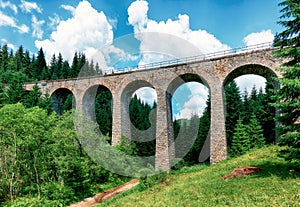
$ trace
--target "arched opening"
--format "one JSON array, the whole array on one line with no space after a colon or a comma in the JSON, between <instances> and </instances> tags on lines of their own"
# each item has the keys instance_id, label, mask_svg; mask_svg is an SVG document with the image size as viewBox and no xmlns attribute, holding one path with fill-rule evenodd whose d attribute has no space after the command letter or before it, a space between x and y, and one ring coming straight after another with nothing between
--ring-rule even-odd
<instances>
[{"instance_id":1,"label":"arched opening","mask_svg":"<svg viewBox=\"0 0 300 207\"><path fill-rule=\"evenodd\" d=\"M52 93L50 98L52 103L52 108L58 115L62 115L65 111L71 110L73 106L73 102L75 105L75 101L73 93L69 89L65 88L59 88Z\"/></svg>"},{"instance_id":2,"label":"arched opening","mask_svg":"<svg viewBox=\"0 0 300 207\"><path fill-rule=\"evenodd\" d=\"M175 145L175 158L182 158L189 165L205 161L210 157L208 156L204 157L200 154L208 137L210 126L210 107L209 90L202 78L194 74L186 74L178 77L170 84L168 92L170 93L171 101L171 114L173 122L173 126Z\"/></svg>"},{"instance_id":3,"label":"arched opening","mask_svg":"<svg viewBox=\"0 0 300 207\"><path fill-rule=\"evenodd\" d=\"M273 103L272 97L273 93L272 89L277 88L279 84L273 79L277 75L270 69L261 65L245 65L235 69L229 74L225 80L223 85L225 93L226 111L226 133L229 156L237 156L250 149L253 148L261 147L267 144L273 144L276 140L276 134L274 117L276 116L276 109L270 104Z\"/></svg>"},{"instance_id":4,"label":"arched opening","mask_svg":"<svg viewBox=\"0 0 300 207\"><path fill-rule=\"evenodd\" d=\"M96 85L89 88L84 95L83 99L83 103L84 109L85 114L92 118L93 121L96 121L99 126L99 129L102 135L108 136L110 139L107 141L111 142L112 130L112 94L110 90L106 87L102 85Z\"/></svg>"},{"instance_id":5,"label":"arched opening","mask_svg":"<svg viewBox=\"0 0 300 207\"><path fill-rule=\"evenodd\" d=\"M145 81L135 81L127 85L122 94L122 134L132 143L135 148L133 154L142 157L149 157L155 155L156 141L156 117L157 95L155 90L152 85Z\"/></svg>"}]
</instances>

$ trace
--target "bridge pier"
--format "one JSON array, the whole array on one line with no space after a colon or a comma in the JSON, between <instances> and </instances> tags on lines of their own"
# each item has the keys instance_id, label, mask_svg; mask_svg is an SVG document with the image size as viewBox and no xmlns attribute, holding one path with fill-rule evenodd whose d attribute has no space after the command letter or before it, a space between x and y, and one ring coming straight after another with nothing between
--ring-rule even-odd
<instances>
[{"instance_id":1,"label":"bridge pier","mask_svg":"<svg viewBox=\"0 0 300 207\"><path fill-rule=\"evenodd\" d=\"M217 80L212 86L210 89L211 107L211 113L210 136L210 164L214 164L227 158L227 142L226 138L225 121L225 104L223 87L221 87L221 84L217 84Z\"/></svg>"},{"instance_id":2,"label":"bridge pier","mask_svg":"<svg viewBox=\"0 0 300 207\"><path fill-rule=\"evenodd\" d=\"M165 91L157 88L157 119L156 123L157 127L156 134L156 141L155 164L155 168L158 170L170 170L172 161L175 157L175 150L174 139L173 126L171 108L171 95Z\"/></svg>"},{"instance_id":3,"label":"bridge pier","mask_svg":"<svg viewBox=\"0 0 300 207\"><path fill-rule=\"evenodd\" d=\"M121 98L119 93L115 93L117 94L113 94L112 101L113 101L112 120L112 142L111 142L113 146L116 146L120 141L122 133L122 122L121 115L122 111L121 106Z\"/></svg>"}]
</instances>

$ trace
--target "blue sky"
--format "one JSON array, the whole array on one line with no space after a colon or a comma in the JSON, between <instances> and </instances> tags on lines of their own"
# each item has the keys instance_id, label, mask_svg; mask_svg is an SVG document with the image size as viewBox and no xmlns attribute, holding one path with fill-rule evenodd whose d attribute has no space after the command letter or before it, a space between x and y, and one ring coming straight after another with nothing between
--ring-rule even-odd
<instances>
[{"instance_id":1,"label":"blue sky","mask_svg":"<svg viewBox=\"0 0 300 207\"><path fill-rule=\"evenodd\" d=\"M161 32L177 36L190 42L198 48L201 53L207 53L271 41L276 33L283 29L276 23L279 19L280 13L279 0L146 0L141 1L127 0L80 0L44 1L38 0L34 1L16 0L9 1L5 0L0 0L0 45L6 44L15 51L21 45L32 53L36 53L41 46L45 50L47 62L54 53L61 52L64 59L71 61L75 51L84 52L88 57L92 57L98 49L118 38L124 40L124 35L132 34L133 38L138 32ZM129 54L117 48L113 48L113 52L130 62L140 61L136 64L147 63L156 60L161 60L159 56L146 56L140 48L151 48L151 43L140 40L139 46L141 57L136 58L135 54ZM263 80L248 78L247 79L259 86L262 84ZM177 115L182 117L179 112L183 110L184 105L189 105L188 100L177 109ZM240 86L243 90L247 81L242 80ZM192 91L188 96L195 95ZM194 88L191 84L188 88Z\"/></svg>"},{"instance_id":2,"label":"blue sky","mask_svg":"<svg viewBox=\"0 0 300 207\"><path fill-rule=\"evenodd\" d=\"M178 15L186 14L189 18L189 28L192 30L204 30L213 35L223 44L225 44L233 48L245 45L244 38L252 33L257 33L270 29L272 34L281 31L281 27L276 23L280 16L278 4L280 0L148 0L148 7L147 18L157 22L166 21L169 19L174 21L178 20ZM38 49L35 43L36 40L42 41L47 39L51 39L50 34L55 31L60 22L65 21L69 18L74 18L74 14L70 11L70 7L77 8L82 1L67 0L59 1L34 1L16 0L10 1L4 0L0 0L0 37L2 44L5 42L16 48L21 45L32 52L36 52ZM134 26L128 22L128 9L134 0L89 0L90 7L99 13L103 12L109 23L112 26L113 38L117 38L134 32ZM85 18L93 20L87 13ZM136 9L141 8L136 5Z\"/></svg>"}]
</instances>

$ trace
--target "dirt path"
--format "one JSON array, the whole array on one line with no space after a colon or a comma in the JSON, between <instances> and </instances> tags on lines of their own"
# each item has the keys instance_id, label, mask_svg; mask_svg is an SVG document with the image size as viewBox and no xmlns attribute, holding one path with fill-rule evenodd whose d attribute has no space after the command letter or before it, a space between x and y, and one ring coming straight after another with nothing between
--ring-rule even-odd
<instances>
[{"instance_id":1,"label":"dirt path","mask_svg":"<svg viewBox=\"0 0 300 207\"><path fill-rule=\"evenodd\" d=\"M137 179L133 179L133 180L115 188L111 189L95 195L95 196L84 199L84 200L74 204L73 204L68 207L90 207L95 206L98 204L111 198L118 194L130 189L139 184L139 180Z\"/></svg>"}]
</instances>

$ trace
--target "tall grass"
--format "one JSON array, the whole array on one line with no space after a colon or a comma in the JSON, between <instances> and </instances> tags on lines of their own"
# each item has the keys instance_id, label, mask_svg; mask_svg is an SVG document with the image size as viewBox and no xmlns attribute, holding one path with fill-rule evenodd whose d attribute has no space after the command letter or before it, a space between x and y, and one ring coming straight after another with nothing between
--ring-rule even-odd
<instances>
[{"instance_id":1,"label":"tall grass","mask_svg":"<svg viewBox=\"0 0 300 207\"><path fill-rule=\"evenodd\" d=\"M161 207L166 206L185 206L201 206L205 207L218 206L244 206L248 207L267 206L281 207L294 206L300 206L300 178L298 168L278 157L276 152L280 149L276 146L256 150L237 158L226 160L212 166L202 165L197 165L189 168L185 167L177 171L170 173L167 178L168 182L161 183L145 190L140 191L138 187L124 194L119 195L111 200L99 205L100 206L126 206L130 207L139 206L157 206ZM263 171L244 177L225 180L220 177L230 173L235 168L245 166L256 166L262 168Z\"/></svg>"}]
</instances>

